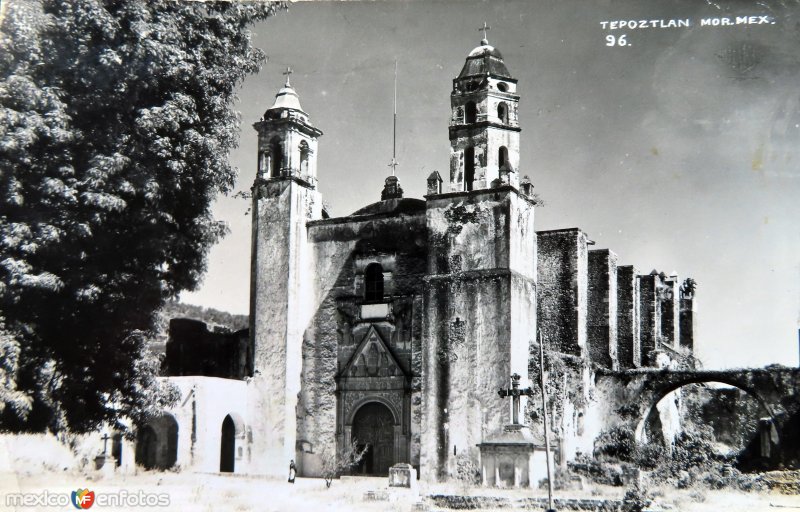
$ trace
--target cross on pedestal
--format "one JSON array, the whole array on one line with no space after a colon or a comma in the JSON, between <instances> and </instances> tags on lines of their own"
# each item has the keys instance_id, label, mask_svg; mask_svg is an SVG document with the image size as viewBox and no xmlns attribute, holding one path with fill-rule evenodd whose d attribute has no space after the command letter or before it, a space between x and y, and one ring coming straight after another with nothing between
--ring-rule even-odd
<instances>
[{"instance_id":1,"label":"cross on pedestal","mask_svg":"<svg viewBox=\"0 0 800 512\"><path fill-rule=\"evenodd\" d=\"M107 442L110 438L108 434L109 433L104 433L103 437L101 438L104 442L103 455L106 455L107 453Z\"/></svg>"},{"instance_id":2,"label":"cross on pedestal","mask_svg":"<svg viewBox=\"0 0 800 512\"><path fill-rule=\"evenodd\" d=\"M512 423L518 426L519 422L520 396L532 396L533 391L530 387L522 389L519 388L521 376L515 373L511 376L511 388L502 389L502 388L497 392L501 398L512 397Z\"/></svg>"},{"instance_id":3,"label":"cross on pedestal","mask_svg":"<svg viewBox=\"0 0 800 512\"><path fill-rule=\"evenodd\" d=\"M292 68L287 66L286 71L281 74L286 75L286 79L285 86L288 87L290 86L290 76L293 72Z\"/></svg>"}]
</instances>

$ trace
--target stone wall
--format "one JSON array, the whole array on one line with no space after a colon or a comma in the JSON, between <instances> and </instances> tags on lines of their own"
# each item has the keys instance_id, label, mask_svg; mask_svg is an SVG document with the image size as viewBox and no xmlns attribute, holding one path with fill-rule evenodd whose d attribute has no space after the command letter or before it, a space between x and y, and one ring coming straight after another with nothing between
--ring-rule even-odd
<instances>
[{"instance_id":1,"label":"stone wall","mask_svg":"<svg viewBox=\"0 0 800 512\"><path fill-rule=\"evenodd\" d=\"M538 244L538 279L537 302L538 330L548 349L575 355L584 355L586 348L587 328L586 324L588 292L588 260L587 235L577 228L537 232Z\"/></svg>"},{"instance_id":2,"label":"stone wall","mask_svg":"<svg viewBox=\"0 0 800 512\"><path fill-rule=\"evenodd\" d=\"M634 266L629 265L617 267L617 351L620 368L629 368L641 366L640 345L640 317L639 313L640 303L639 281L637 277L638 271Z\"/></svg>"},{"instance_id":3,"label":"stone wall","mask_svg":"<svg viewBox=\"0 0 800 512\"><path fill-rule=\"evenodd\" d=\"M226 328L212 327L210 330L205 322L183 318L169 320L169 339L166 345L165 371L167 376L203 376L240 379L251 376L253 372L252 353L248 329L232 332Z\"/></svg>"},{"instance_id":4,"label":"stone wall","mask_svg":"<svg viewBox=\"0 0 800 512\"><path fill-rule=\"evenodd\" d=\"M661 302L658 298L658 288L661 282L659 275L654 271L653 273L639 276L640 297L640 352L641 366L655 366L655 355L661 331Z\"/></svg>"},{"instance_id":5,"label":"stone wall","mask_svg":"<svg viewBox=\"0 0 800 512\"><path fill-rule=\"evenodd\" d=\"M618 312L617 279L617 255L606 249L588 251L588 291L587 340L590 358L595 363L607 368L618 368L617 318Z\"/></svg>"},{"instance_id":6,"label":"stone wall","mask_svg":"<svg viewBox=\"0 0 800 512\"><path fill-rule=\"evenodd\" d=\"M680 324L679 313L680 309L679 300L679 282L677 274L669 276L662 277L661 292L659 296L661 303L661 334L663 342L672 348L677 349L679 345L680 337Z\"/></svg>"},{"instance_id":7,"label":"stone wall","mask_svg":"<svg viewBox=\"0 0 800 512\"><path fill-rule=\"evenodd\" d=\"M407 462L419 467L420 380L419 373L422 325L422 289L427 257L424 202L417 200L379 202L380 207L346 217L316 221L309 224L309 241L318 269L313 278L319 302L303 338L302 390L297 407L298 471L303 476L320 476L324 452L350 443L351 421L359 406L373 401L384 403L397 418L399 431L395 444L397 462ZM382 265L384 280L384 298L367 305L386 309L382 317L371 316L365 308L365 269L371 262ZM389 352L380 358L386 363L379 369L354 368L367 337L375 332ZM395 360L400 368L397 372L384 366ZM344 372L349 364L353 372Z\"/></svg>"},{"instance_id":8,"label":"stone wall","mask_svg":"<svg viewBox=\"0 0 800 512\"><path fill-rule=\"evenodd\" d=\"M679 314L680 330L679 339L680 346L689 350L693 351L694 347L695 334L696 326L695 301L693 294L681 294L679 301Z\"/></svg>"},{"instance_id":9,"label":"stone wall","mask_svg":"<svg viewBox=\"0 0 800 512\"><path fill-rule=\"evenodd\" d=\"M455 458L465 454L477 464L479 455L476 445L510 421L509 405L498 396L497 389L508 385L509 376L515 372L527 377L529 343L535 331L535 308L536 292L535 269L536 240L533 228L533 205L508 186L479 192L450 194L429 197L427 207L428 245L428 275L424 294L425 314L424 324L423 385L425 391L423 406L421 460L423 478L438 479L455 474ZM511 229L514 236L527 235L512 243Z\"/></svg>"},{"instance_id":10,"label":"stone wall","mask_svg":"<svg viewBox=\"0 0 800 512\"><path fill-rule=\"evenodd\" d=\"M253 452L253 427L263 422L263 415L251 419L248 415L248 399L252 385L242 381L209 377L169 377L169 382L177 386L181 392L181 398L175 406L166 412L177 421L177 465L184 469L198 472L215 473L220 471L221 436L223 420L230 415L235 425L235 460L234 473L251 473L258 470L260 466L255 459L261 455ZM289 460L282 465L287 469Z\"/></svg>"}]
</instances>

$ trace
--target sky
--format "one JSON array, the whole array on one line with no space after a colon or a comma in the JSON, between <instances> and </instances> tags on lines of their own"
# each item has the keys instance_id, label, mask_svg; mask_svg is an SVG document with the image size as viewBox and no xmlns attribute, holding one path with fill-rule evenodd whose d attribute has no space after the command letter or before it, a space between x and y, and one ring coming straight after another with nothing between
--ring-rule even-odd
<instances>
[{"instance_id":1,"label":"sky","mask_svg":"<svg viewBox=\"0 0 800 512\"><path fill-rule=\"evenodd\" d=\"M469 51L480 43L483 22L489 25L488 39L503 55L508 69L519 82L521 138L520 175L529 175L545 205L536 211L537 230L581 227L596 244L593 248L609 248L619 256L619 264L633 264L644 274L654 269L697 280L697 353L707 368L798 364L798 327L800 323L800 61L800 5L763 7L754 2L648 1L385 1L375 2L301 2L253 29L253 43L269 56L260 74L248 77L238 94L242 123L240 147L230 154L231 162L240 169L237 189L248 191L255 177L257 136L252 126L272 103L289 65L294 71L290 78L312 123L324 132L318 146L318 185L334 216L343 216L379 199L391 156L394 61L398 63L397 173L406 197L423 197L429 173L449 174L449 93ZM214 207L215 216L228 223L231 233L210 252L206 277L198 290L181 294L182 301L237 313L249 312L250 228L249 201L220 196ZM670 27L669 20L689 20L689 26ZM630 28L631 22L647 21L647 27Z\"/></svg>"}]
</instances>

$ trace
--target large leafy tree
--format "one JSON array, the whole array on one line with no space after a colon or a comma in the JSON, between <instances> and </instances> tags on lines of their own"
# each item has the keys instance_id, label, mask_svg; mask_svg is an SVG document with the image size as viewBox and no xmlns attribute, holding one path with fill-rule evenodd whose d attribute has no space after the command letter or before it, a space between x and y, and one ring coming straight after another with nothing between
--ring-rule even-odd
<instances>
[{"instance_id":1,"label":"large leafy tree","mask_svg":"<svg viewBox=\"0 0 800 512\"><path fill-rule=\"evenodd\" d=\"M250 45L249 26L275 13L283 4L136 0L42 0L5 2L0 35L0 377L0 427L13 430L86 430L127 417L137 422L176 397L156 380L158 364L147 357L146 344L159 306L182 290L195 287L204 269L207 250L225 231L210 213L210 203L217 194L231 190L236 175L227 158L238 139L239 119L233 108L236 89L246 75L257 72L265 56Z\"/></svg>"}]
</instances>

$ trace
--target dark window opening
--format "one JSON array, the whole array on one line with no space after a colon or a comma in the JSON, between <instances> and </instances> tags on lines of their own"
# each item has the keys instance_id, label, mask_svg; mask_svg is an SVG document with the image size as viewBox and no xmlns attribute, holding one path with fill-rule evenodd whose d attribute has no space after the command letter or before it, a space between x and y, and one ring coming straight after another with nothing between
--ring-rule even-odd
<instances>
[{"instance_id":1,"label":"dark window opening","mask_svg":"<svg viewBox=\"0 0 800 512\"><path fill-rule=\"evenodd\" d=\"M304 140L300 145L300 172L301 176L307 176L308 172L309 156L310 150L307 143Z\"/></svg>"},{"instance_id":2,"label":"dark window opening","mask_svg":"<svg viewBox=\"0 0 800 512\"><path fill-rule=\"evenodd\" d=\"M504 146L499 147L498 160L498 165L501 170L508 164L508 149Z\"/></svg>"},{"instance_id":3,"label":"dark window opening","mask_svg":"<svg viewBox=\"0 0 800 512\"><path fill-rule=\"evenodd\" d=\"M270 177L276 177L280 176L283 158L283 154L280 140L276 139L272 139L270 146Z\"/></svg>"},{"instance_id":4,"label":"dark window opening","mask_svg":"<svg viewBox=\"0 0 800 512\"><path fill-rule=\"evenodd\" d=\"M383 299L384 289L384 285L383 270L381 265L377 263L371 263L366 267L365 274L365 301L380 301Z\"/></svg>"},{"instance_id":5,"label":"dark window opening","mask_svg":"<svg viewBox=\"0 0 800 512\"><path fill-rule=\"evenodd\" d=\"M477 108L475 102L468 102L465 106L465 123L468 124L475 123L477 119Z\"/></svg>"},{"instance_id":6,"label":"dark window opening","mask_svg":"<svg viewBox=\"0 0 800 512\"><path fill-rule=\"evenodd\" d=\"M506 103L502 102L498 104L497 110L498 116L502 124L508 124L508 108Z\"/></svg>"},{"instance_id":7,"label":"dark window opening","mask_svg":"<svg viewBox=\"0 0 800 512\"><path fill-rule=\"evenodd\" d=\"M464 190L469 191L473 191L473 184L475 173L475 152L474 147L467 147L464 152Z\"/></svg>"},{"instance_id":8,"label":"dark window opening","mask_svg":"<svg viewBox=\"0 0 800 512\"><path fill-rule=\"evenodd\" d=\"M507 84L503 82L498 82L497 87L501 92L507 92L508 90L508 84Z\"/></svg>"}]
</instances>

